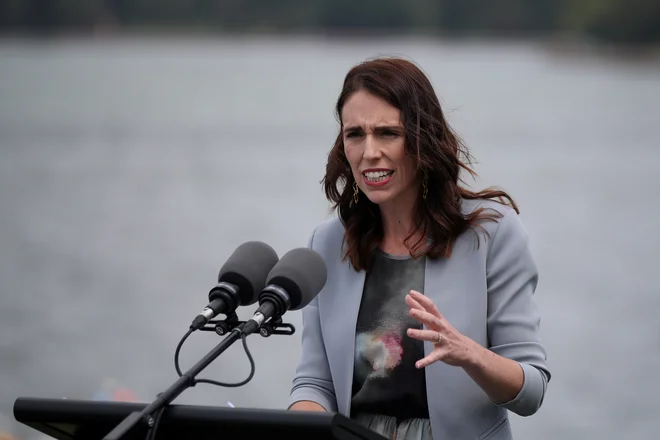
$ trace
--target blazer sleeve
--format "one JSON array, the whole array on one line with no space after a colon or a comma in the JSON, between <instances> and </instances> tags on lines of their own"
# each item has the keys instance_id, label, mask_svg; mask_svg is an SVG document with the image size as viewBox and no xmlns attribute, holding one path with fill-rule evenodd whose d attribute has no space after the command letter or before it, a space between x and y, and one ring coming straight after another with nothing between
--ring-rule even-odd
<instances>
[{"instance_id":1,"label":"blazer sleeve","mask_svg":"<svg viewBox=\"0 0 660 440\"><path fill-rule=\"evenodd\" d=\"M315 299L302 309L302 318L303 324L301 357L293 381L289 402L289 408L297 401L314 401L330 412L337 412L337 406L335 393L321 329L317 295ZM309 240L308 247L313 249L314 232Z\"/></svg>"},{"instance_id":2,"label":"blazer sleeve","mask_svg":"<svg viewBox=\"0 0 660 440\"><path fill-rule=\"evenodd\" d=\"M510 210L500 220L488 253L487 263L488 309L487 325L490 350L504 357L518 362L524 374L524 383L518 395L511 401L499 405L521 416L528 416L533 414L541 407L551 375L546 364L546 352L540 340L539 330L540 324L540 313L533 297L538 281L538 272L536 264L529 248L527 234L515 210Z\"/></svg>"}]
</instances>

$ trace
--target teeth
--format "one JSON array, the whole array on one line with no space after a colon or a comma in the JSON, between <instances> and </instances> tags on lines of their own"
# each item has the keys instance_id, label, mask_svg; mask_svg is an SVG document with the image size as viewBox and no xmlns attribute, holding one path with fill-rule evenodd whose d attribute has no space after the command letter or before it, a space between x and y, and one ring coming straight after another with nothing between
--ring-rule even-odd
<instances>
[{"instance_id":1,"label":"teeth","mask_svg":"<svg viewBox=\"0 0 660 440\"><path fill-rule=\"evenodd\" d=\"M365 176L369 178L375 178L382 177L388 175L392 173L392 171L379 171L375 172L368 172L364 173Z\"/></svg>"},{"instance_id":2,"label":"teeth","mask_svg":"<svg viewBox=\"0 0 660 440\"><path fill-rule=\"evenodd\" d=\"M384 178L389 176L394 172L392 171L379 171L375 172L367 172L363 173L366 178L371 181L375 181L375 182L384 180Z\"/></svg>"}]
</instances>

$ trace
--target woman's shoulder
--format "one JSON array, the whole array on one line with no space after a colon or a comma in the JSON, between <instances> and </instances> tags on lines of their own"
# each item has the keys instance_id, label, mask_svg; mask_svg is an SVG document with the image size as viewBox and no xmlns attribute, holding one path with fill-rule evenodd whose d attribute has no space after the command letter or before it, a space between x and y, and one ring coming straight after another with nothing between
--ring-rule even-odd
<instances>
[{"instance_id":1,"label":"woman's shoulder","mask_svg":"<svg viewBox=\"0 0 660 440\"><path fill-rule=\"evenodd\" d=\"M322 254L340 248L343 242L345 229L340 219L336 217L331 217L317 224L310 235L308 244L310 248Z\"/></svg>"},{"instance_id":2,"label":"woman's shoulder","mask_svg":"<svg viewBox=\"0 0 660 440\"><path fill-rule=\"evenodd\" d=\"M462 199L462 213L467 216L473 213L479 209L483 209L483 219L477 220L476 224L480 226L480 230L486 234L487 241L492 241L496 235L503 236L518 236L523 239L527 239L527 232L516 210L508 204L501 203L495 200L487 199Z\"/></svg>"},{"instance_id":3,"label":"woman's shoulder","mask_svg":"<svg viewBox=\"0 0 660 440\"><path fill-rule=\"evenodd\" d=\"M504 217L512 211L516 212L510 205L504 204L492 199L461 199L461 210L464 215L469 215L479 209L483 209L488 214L496 213L500 217Z\"/></svg>"}]
</instances>

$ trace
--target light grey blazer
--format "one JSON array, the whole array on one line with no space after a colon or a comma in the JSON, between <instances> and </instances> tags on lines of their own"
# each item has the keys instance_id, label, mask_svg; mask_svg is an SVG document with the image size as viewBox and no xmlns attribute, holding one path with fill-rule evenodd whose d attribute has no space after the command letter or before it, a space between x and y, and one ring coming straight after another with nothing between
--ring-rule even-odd
<instances>
[{"instance_id":1,"label":"light grey blazer","mask_svg":"<svg viewBox=\"0 0 660 440\"><path fill-rule=\"evenodd\" d=\"M503 214L502 219L480 223L490 236L478 227L475 232L470 230L459 236L450 259L427 260L424 293L433 300L439 310L458 331L501 356L517 361L524 371L524 384L518 396L510 402L496 405L462 368L436 362L425 368L428 403L433 436L435 440L512 440L507 409L524 417L534 414L541 406L550 376L546 363L546 354L539 337L540 314L533 297L538 278L537 268L529 248L526 233L516 211L492 201L463 201L463 212L473 211L477 205L495 209ZM324 258L328 272L327 282L318 296L303 310L302 353L293 382L289 405L304 400L316 402L327 410L349 416L350 412L357 318L365 279L365 271L356 272L347 260L342 262L343 224L335 217L316 226L308 245ZM425 355L432 350L432 343L424 343Z\"/></svg>"}]
</instances>

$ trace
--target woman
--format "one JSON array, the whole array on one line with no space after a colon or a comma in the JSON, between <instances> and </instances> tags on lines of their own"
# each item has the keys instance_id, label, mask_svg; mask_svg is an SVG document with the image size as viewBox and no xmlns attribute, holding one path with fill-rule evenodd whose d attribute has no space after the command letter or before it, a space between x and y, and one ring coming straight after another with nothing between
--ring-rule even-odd
<instances>
[{"instance_id":1,"label":"woman","mask_svg":"<svg viewBox=\"0 0 660 440\"><path fill-rule=\"evenodd\" d=\"M339 218L325 221L311 235L309 246L323 256L328 270L328 281L316 299L303 310L302 356L293 382L290 410L339 411L391 439L512 439L507 410L526 416L534 414L541 405L550 376L539 336L540 315L533 299L538 274L515 203L505 192L496 190L472 192L459 186L460 169L474 174L467 164L468 154L446 121L429 79L412 63L399 59L377 59L359 64L348 72L336 108L341 128L330 154L323 183L326 195L339 212Z\"/></svg>"}]
</instances>

